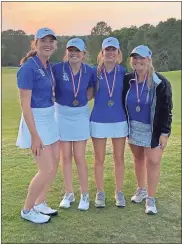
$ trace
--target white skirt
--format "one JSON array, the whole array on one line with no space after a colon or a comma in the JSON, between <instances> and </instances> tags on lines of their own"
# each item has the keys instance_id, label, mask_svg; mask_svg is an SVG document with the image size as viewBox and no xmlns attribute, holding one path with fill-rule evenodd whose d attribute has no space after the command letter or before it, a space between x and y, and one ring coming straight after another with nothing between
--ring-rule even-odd
<instances>
[{"instance_id":1,"label":"white skirt","mask_svg":"<svg viewBox=\"0 0 182 244\"><path fill-rule=\"evenodd\" d=\"M91 132L91 136L95 138L119 138L128 136L128 126L127 121L111 123L102 123L92 122L91 120L90 124Z\"/></svg>"},{"instance_id":2,"label":"white skirt","mask_svg":"<svg viewBox=\"0 0 182 244\"><path fill-rule=\"evenodd\" d=\"M79 141L86 140L90 138L90 133L89 120L90 116L88 104L82 107L74 107L64 106L57 103L55 103L55 116L59 129L60 140L63 141Z\"/></svg>"},{"instance_id":3,"label":"white skirt","mask_svg":"<svg viewBox=\"0 0 182 244\"><path fill-rule=\"evenodd\" d=\"M60 140L59 131L59 130L54 117L55 110L54 106L50 106L52 107L44 108L32 108L32 111L37 131L44 145L50 145L59 140ZM16 145L21 148L31 148L31 136L29 130L22 114L19 129Z\"/></svg>"}]
</instances>

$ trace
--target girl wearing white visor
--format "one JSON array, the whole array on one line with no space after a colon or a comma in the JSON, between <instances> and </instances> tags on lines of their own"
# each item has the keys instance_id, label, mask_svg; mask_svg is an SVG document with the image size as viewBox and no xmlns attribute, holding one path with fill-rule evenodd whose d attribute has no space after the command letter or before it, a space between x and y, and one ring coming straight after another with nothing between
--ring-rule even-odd
<instances>
[{"instance_id":1,"label":"girl wearing white visor","mask_svg":"<svg viewBox=\"0 0 182 244\"><path fill-rule=\"evenodd\" d=\"M89 117L88 96L88 91L92 86L93 74L93 70L91 67L84 63L86 52L85 44L81 38L74 38L69 40L66 46L66 55L63 62L58 63L53 66L53 70L56 82L56 101L55 105L56 111L56 118L59 128L61 144L61 153L62 169L66 191L65 195L60 203L60 208L69 208L75 200L72 183L72 158L74 158L77 168L80 184L81 196L78 208L80 210L88 210L89 206L88 181L88 171L85 157L87 140L90 138Z\"/></svg>"},{"instance_id":2,"label":"girl wearing white visor","mask_svg":"<svg viewBox=\"0 0 182 244\"><path fill-rule=\"evenodd\" d=\"M21 67L18 71L17 76L17 82L19 90L22 114L17 141L17 145L21 148L31 148L33 154L38 168L38 172L34 177L31 182L28 189L28 194L23 208L21 212L21 217L26 220L36 223L47 223L50 219L50 215L57 215L57 210L52 209L45 203L46 196L50 185L55 178L59 160L59 138L60 140L59 131L54 116L55 83L51 67L48 60L55 50L56 46L56 37L54 32L48 28L40 28L37 32L31 46L31 51L21 61Z\"/></svg>"},{"instance_id":3,"label":"girl wearing white visor","mask_svg":"<svg viewBox=\"0 0 182 244\"><path fill-rule=\"evenodd\" d=\"M95 87L95 95L94 106L91 115L91 134L93 142L95 159L94 164L95 179L97 190L95 201L95 207L105 207L104 177L104 163L106 152L106 146L107 138L112 138L113 155L115 170L115 205L119 207L125 207L126 205L125 198L122 190L124 177L124 156L125 140L128 133L128 127L125 112L122 103L122 97L121 95L123 87L123 79L126 71L124 67L120 65L122 58L119 42L115 37L107 37L102 44L102 49L98 56L98 66L96 71L97 75Z\"/></svg>"}]
</instances>

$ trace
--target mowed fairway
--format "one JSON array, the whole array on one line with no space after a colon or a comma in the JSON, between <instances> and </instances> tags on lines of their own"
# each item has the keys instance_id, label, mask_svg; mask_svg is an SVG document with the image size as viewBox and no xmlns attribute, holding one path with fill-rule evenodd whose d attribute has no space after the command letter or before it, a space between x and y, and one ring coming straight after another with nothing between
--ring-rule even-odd
<instances>
[{"instance_id":1,"label":"mowed fairway","mask_svg":"<svg viewBox=\"0 0 182 244\"><path fill-rule=\"evenodd\" d=\"M5 243L109 243L181 243L181 135L181 71L163 73L172 83L174 110L172 135L169 140L168 146L164 154L161 167L161 178L157 194L157 204L159 212L156 216L149 216L144 213L144 202L141 204L131 204L130 199L135 191L136 187L133 165L131 154L127 145L125 156L125 178L123 190L127 201L127 206L123 209L115 207L114 202L114 182L112 153L110 140L108 141L107 148L107 154L105 162L105 190L107 198L107 205L105 209L96 209L94 205L95 194L96 190L94 181L93 170L93 150L91 140L88 143L86 156L89 167L89 184L91 204L89 211L85 212L81 212L77 210L80 194L76 168L74 163L73 170L74 182L74 190L76 197L76 201L69 210L59 210L59 216L52 218L51 223L44 225L36 225L25 221L20 218L20 211L23 205L26 195L28 186L30 181L36 172L36 166L29 151L17 149L15 145L20 117L20 111L18 93L16 86L16 69L2 69L2 242ZM53 208L58 208L60 198L64 193L63 180L60 167L57 176L57 177L49 193L48 202Z\"/></svg>"}]
</instances>

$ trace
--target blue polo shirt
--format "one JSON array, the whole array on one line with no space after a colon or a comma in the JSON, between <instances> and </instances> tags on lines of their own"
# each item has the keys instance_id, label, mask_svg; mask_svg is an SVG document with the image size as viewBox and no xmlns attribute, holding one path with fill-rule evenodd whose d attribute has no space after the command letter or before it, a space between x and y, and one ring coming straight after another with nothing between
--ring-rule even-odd
<instances>
[{"instance_id":1,"label":"blue polo shirt","mask_svg":"<svg viewBox=\"0 0 182 244\"><path fill-rule=\"evenodd\" d=\"M92 122L105 123L110 123L121 122L126 121L126 117L123 106L122 101L123 79L126 72L126 71L124 67L120 65L116 65L116 78L115 87L112 98L110 98L104 73L102 70L99 83L99 88L97 92L96 90L94 104L90 119ZM112 89L113 80L115 71L115 69L112 70L112 71L108 73L106 72L107 77L110 90ZM110 100L114 101L114 105L110 107L108 105L108 101ZM95 77L94 81L96 80L97 82L97 68L95 68ZM95 87L97 86L95 83Z\"/></svg>"},{"instance_id":2,"label":"blue polo shirt","mask_svg":"<svg viewBox=\"0 0 182 244\"><path fill-rule=\"evenodd\" d=\"M44 108L48 107L53 106L52 97L52 90L51 81L50 79L52 78L50 70L50 65L47 61L47 68L45 69L38 56L34 56L33 59L29 58L20 68L17 73L17 84L20 89L32 90L31 104L31 108ZM35 62L33 60L34 58Z\"/></svg>"},{"instance_id":3,"label":"blue polo shirt","mask_svg":"<svg viewBox=\"0 0 182 244\"><path fill-rule=\"evenodd\" d=\"M72 78L68 62L60 62L53 65L53 71L56 83L56 87L55 91L56 97L56 102L61 105L65 106L74 107L73 102L75 99L72 81ZM89 87L93 87L94 81L93 83L94 76L93 72L93 68L86 64L81 64L82 73L80 82L80 86L78 94L76 98L79 102L79 104L75 107L80 107L85 106L88 102L87 94L87 90ZM75 76L74 74L75 90L77 91L80 73L80 70Z\"/></svg>"},{"instance_id":4,"label":"blue polo shirt","mask_svg":"<svg viewBox=\"0 0 182 244\"><path fill-rule=\"evenodd\" d=\"M149 98L147 102L147 95L148 91L147 82L145 84L142 94L140 98L140 102L139 104L140 108L140 112L136 112L136 107L138 103L137 104L136 87L135 80L131 80L130 83L130 88L127 95L126 100L126 104L128 112L129 118L129 120L132 120L144 123L145 124L150 124L150 110L152 102L151 95L151 89L149 93ZM143 83L144 82L138 83L138 89L140 95Z\"/></svg>"}]
</instances>

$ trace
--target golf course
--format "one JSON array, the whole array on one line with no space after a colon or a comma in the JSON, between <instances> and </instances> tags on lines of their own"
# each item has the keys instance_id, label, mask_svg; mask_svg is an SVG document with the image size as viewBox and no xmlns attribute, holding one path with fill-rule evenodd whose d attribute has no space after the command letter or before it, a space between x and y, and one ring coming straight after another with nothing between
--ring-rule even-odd
<instances>
[{"instance_id":1,"label":"golf course","mask_svg":"<svg viewBox=\"0 0 182 244\"><path fill-rule=\"evenodd\" d=\"M88 142L86 156L89 169L89 190L91 203L89 211L81 211L77 210L80 197L80 191L76 167L73 160L73 183L76 200L69 210L59 209L59 215L51 218L51 223L43 225L36 225L24 220L20 216L20 212L26 196L28 186L37 169L31 151L19 149L15 146L21 113L18 91L16 81L16 76L17 68L2 68L2 243L181 243L181 71L173 71L161 73L170 81L172 86L173 100L173 115L172 132L163 156L161 164L161 176L156 197L156 202L158 209L158 214L151 216L145 215L145 202L138 204L133 204L130 200L136 189L136 182L134 172L133 162L129 148L126 142L125 161L125 175L123 191L126 199L126 208L118 208L115 206L114 193L115 188L114 177L114 166L112 156L112 147L110 139L107 143L107 153L105 163L105 181L106 207L103 209L96 209L94 204L96 189L94 180L93 159L93 148L91 139ZM58 209L59 204L61 199L64 194L64 185L60 166L56 178L49 192L47 202L53 208ZM92 109L93 102L90 102L90 109Z\"/></svg>"}]
</instances>

